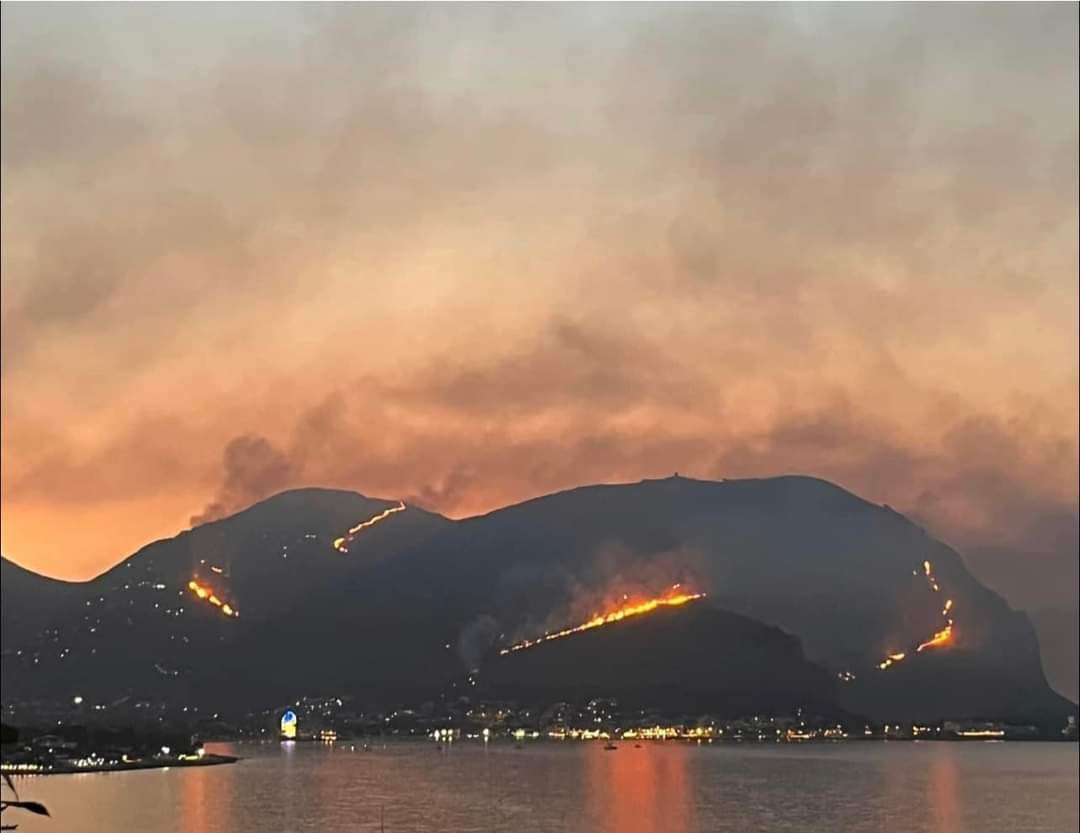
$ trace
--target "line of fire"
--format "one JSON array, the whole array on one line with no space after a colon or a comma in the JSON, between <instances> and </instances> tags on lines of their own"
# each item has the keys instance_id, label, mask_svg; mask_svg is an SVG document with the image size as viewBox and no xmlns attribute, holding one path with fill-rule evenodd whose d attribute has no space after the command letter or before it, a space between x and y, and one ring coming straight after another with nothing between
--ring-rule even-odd
<instances>
[{"instance_id":1,"label":"line of fire","mask_svg":"<svg viewBox=\"0 0 1080 833\"><path fill-rule=\"evenodd\" d=\"M346 534L335 539L332 545L334 549L341 553L348 553L349 547L360 533L380 523L395 514L405 511L407 507L404 501L399 501L397 505L389 507L374 516L351 527Z\"/></svg>"},{"instance_id":2,"label":"line of fire","mask_svg":"<svg viewBox=\"0 0 1080 833\"><path fill-rule=\"evenodd\" d=\"M683 591L681 584L675 584L664 595L646 600L631 602L624 598L624 604L616 609L607 613L596 613L587 621L581 624L545 634L532 640L524 640L501 650L500 656L532 647L553 640L569 636L626 619L650 613L658 609L668 607L678 607L705 598L706 593L695 593Z\"/></svg>"},{"instance_id":3,"label":"line of fire","mask_svg":"<svg viewBox=\"0 0 1080 833\"><path fill-rule=\"evenodd\" d=\"M188 581L188 589L198 598L217 608L227 617L238 617L239 613L232 604L220 598L213 588L195 579Z\"/></svg>"},{"instance_id":4,"label":"line of fire","mask_svg":"<svg viewBox=\"0 0 1080 833\"><path fill-rule=\"evenodd\" d=\"M877 666L879 670L884 671L904 660L913 653L918 654L926 650L950 645L953 639L954 621L952 614L954 603L953 599L947 598L943 605L941 613L944 625L929 638L919 643L910 651L889 652ZM934 574L931 562L925 559L922 564L922 573L932 593L941 593L941 587ZM920 571L915 569L913 575L918 576Z\"/></svg>"}]
</instances>

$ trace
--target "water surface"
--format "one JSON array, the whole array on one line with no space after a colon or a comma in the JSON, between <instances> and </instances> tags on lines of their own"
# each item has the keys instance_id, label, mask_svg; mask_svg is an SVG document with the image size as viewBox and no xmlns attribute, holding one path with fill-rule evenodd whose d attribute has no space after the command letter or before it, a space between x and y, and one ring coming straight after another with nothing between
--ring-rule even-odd
<instances>
[{"instance_id":1,"label":"water surface","mask_svg":"<svg viewBox=\"0 0 1080 833\"><path fill-rule=\"evenodd\" d=\"M618 751L605 751L600 743L534 742L519 750L509 743L460 742L440 751L429 742L390 742L369 745L268 744L212 745L211 750L241 755L246 759L232 766L28 778L18 781L22 796L46 802L54 819L20 818L23 833L158 833L272 833L276 831L386 831L390 833L531 833L538 830L571 833L689 833L693 831L810 831L974 833L1075 833L1080 828L1078 750L1075 744L1007 743L855 743L823 745L690 745L676 742L620 743Z\"/></svg>"}]
</instances>

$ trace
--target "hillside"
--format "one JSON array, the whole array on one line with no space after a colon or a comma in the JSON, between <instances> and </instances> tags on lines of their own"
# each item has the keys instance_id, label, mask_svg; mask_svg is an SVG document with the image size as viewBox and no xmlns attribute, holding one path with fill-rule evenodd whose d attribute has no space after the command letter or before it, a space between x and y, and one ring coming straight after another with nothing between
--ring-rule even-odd
<instances>
[{"instance_id":1,"label":"hillside","mask_svg":"<svg viewBox=\"0 0 1080 833\"><path fill-rule=\"evenodd\" d=\"M805 659L798 639L751 619L716 609L703 599L693 605L656 612L493 658L478 675L481 695L539 706L559 701L582 702L592 698L615 697L625 706L646 708L660 704L673 713L707 713L727 718L757 713L792 715L800 708L819 714L836 713L837 680Z\"/></svg>"},{"instance_id":2,"label":"hillside","mask_svg":"<svg viewBox=\"0 0 1080 833\"><path fill-rule=\"evenodd\" d=\"M0 608L3 612L3 646L18 645L33 639L59 611L69 604L84 588L78 583L66 582L42 576L24 568L3 557L0 561Z\"/></svg>"},{"instance_id":3,"label":"hillside","mask_svg":"<svg viewBox=\"0 0 1080 833\"><path fill-rule=\"evenodd\" d=\"M201 674L228 664L232 647L243 633L277 618L348 574L368 569L382 558L415 545L449 521L412 507L394 517L393 524L368 528L342 553L333 544L352 527L398 504L334 490L306 489L282 493L231 517L150 544L92 581L66 586L68 593L48 615L49 633L22 644L16 641L26 628L9 631L9 617L16 622L21 608L4 606L4 698L76 692L108 699L135 692L150 697L196 698L199 693L191 687Z\"/></svg>"},{"instance_id":4,"label":"hillside","mask_svg":"<svg viewBox=\"0 0 1080 833\"><path fill-rule=\"evenodd\" d=\"M5 653L4 695L85 688L91 678L110 692L136 691L240 708L288 701L304 694L350 693L367 705L434 696L471 669L495 670L498 648L582 621L626 598L648 598L677 583L708 594L708 606L770 627L751 631L758 644L738 660L740 674L755 678L754 656L768 657L774 628L798 638L806 653L790 660L793 670L808 660L842 683L839 706L869 716L1024 718L1055 723L1076 708L1050 690L1042 673L1037 640L1029 621L970 575L959 555L895 512L811 477L713 482L677 478L573 489L456 523L411 506L328 490L301 490L277 496L234 516L149 546L86 586L80 608L56 617L60 632L27 648L17 664ZM589 633L555 649L551 679L565 681L580 664L575 652L595 643ZM665 640L662 620L651 614L639 631ZM341 552L333 542L352 526L359 530ZM686 651L700 650L692 628ZM191 580L208 595L197 599Z\"/></svg>"}]
</instances>

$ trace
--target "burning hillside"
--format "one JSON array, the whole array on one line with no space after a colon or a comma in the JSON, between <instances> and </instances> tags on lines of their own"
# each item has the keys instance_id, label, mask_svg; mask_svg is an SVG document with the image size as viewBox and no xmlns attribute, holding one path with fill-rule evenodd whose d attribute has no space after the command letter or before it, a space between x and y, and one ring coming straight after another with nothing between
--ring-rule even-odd
<instances>
[{"instance_id":1,"label":"burning hillside","mask_svg":"<svg viewBox=\"0 0 1080 833\"><path fill-rule=\"evenodd\" d=\"M389 507L369 519L360 522L348 530L345 535L334 539L333 548L339 552L347 553L356 536L365 530L380 523L392 515L403 511L407 508L404 501L399 501L398 505Z\"/></svg>"},{"instance_id":2,"label":"burning hillside","mask_svg":"<svg viewBox=\"0 0 1080 833\"><path fill-rule=\"evenodd\" d=\"M878 669L884 671L900 662L913 653L917 654L929 649L946 646L952 643L954 634L954 620L952 616L954 601L950 598L944 602L941 613L943 626L926 640L917 644L912 651L894 652L887 655L878 665ZM927 560L922 563L922 573L931 592L940 594L941 588L934 573L931 562ZM921 573L917 568L912 575L917 576Z\"/></svg>"},{"instance_id":3,"label":"burning hillside","mask_svg":"<svg viewBox=\"0 0 1080 833\"><path fill-rule=\"evenodd\" d=\"M605 613L596 613L587 621L581 624L545 634L535 639L522 641L500 651L501 656L538 645L553 640L569 636L629 618L643 615L664 607L678 607L705 597L705 593L689 593L684 591L681 585L675 584L664 595L650 599L630 601L629 597L624 597L622 605Z\"/></svg>"},{"instance_id":4,"label":"burning hillside","mask_svg":"<svg viewBox=\"0 0 1080 833\"><path fill-rule=\"evenodd\" d=\"M188 589L198 598L217 608L227 617L238 617L238 611L228 602L221 599L211 587L193 578L188 584Z\"/></svg>"}]
</instances>

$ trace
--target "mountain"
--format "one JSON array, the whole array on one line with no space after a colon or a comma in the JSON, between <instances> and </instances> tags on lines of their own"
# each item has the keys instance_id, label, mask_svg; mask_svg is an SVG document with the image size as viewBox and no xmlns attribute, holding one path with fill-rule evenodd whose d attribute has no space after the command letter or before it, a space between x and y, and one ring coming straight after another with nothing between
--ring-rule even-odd
<instances>
[{"instance_id":1,"label":"mountain","mask_svg":"<svg viewBox=\"0 0 1080 833\"><path fill-rule=\"evenodd\" d=\"M338 491L305 489L281 494L233 516L154 543L81 588L80 597L51 616L52 632L15 652L7 634L8 606L4 602L4 699L97 689L97 698L129 692L239 708L290 701L301 695L349 693L369 705L435 696L470 671L520 691L514 673L538 688L536 663L555 689L571 683L586 666L597 684L631 679L630 689L659 691L659 679L672 680L671 698L682 688L688 656L714 681L733 663L748 681L771 669L773 692L755 683L748 688L765 701L811 664L833 681L830 694L839 709L882 718L1002 717L1058 724L1076 708L1047 687L1031 623L971 576L958 554L897 513L815 478L798 477L712 482L676 477L633 484L589 486L554 494L457 522L411 506ZM586 621L595 613L661 594L676 583L708 596L672 617L662 611L535 648L506 660L498 650L516 641ZM738 653L701 654L701 644L734 645L739 633L747 636ZM647 654L651 641L668 646L659 666ZM800 690L811 700L823 691L808 684ZM720 694L704 682L689 692Z\"/></svg>"},{"instance_id":2,"label":"mountain","mask_svg":"<svg viewBox=\"0 0 1080 833\"><path fill-rule=\"evenodd\" d=\"M1074 606L1070 608L1044 608L1028 613L1038 633L1044 668L1048 669L1048 677L1055 690L1074 700L1080 696L1080 609Z\"/></svg>"},{"instance_id":3,"label":"mountain","mask_svg":"<svg viewBox=\"0 0 1080 833\"><path fill-rule=\"evenodd\" d=\"M201 696L197 681L203 674L229 666L231 650L239 636L281 616L348 573L368 569L386 554L405 549L451 522L412 506L384 528L371 527L343 553L332 544L352 527L397 506L397 502L370 499L354 493L320 489L302 489L279 494L233 516L148 545L97 578L71 587L76 591L49 617L50 631L27 644L9 636L9 615L14 622L22 607L3 605L3 699L65 694L111 699L133 691L152 698L196 699ZM194 581L205 599L191 588Z\"/></svg>"},{"instance_id":4,"label":"mountain","mask_svg":"<svg viewBox=\"0 0 1080 833\"><path fill-rule=\"evenodd\" d=\"M5 558L0 558L0 608L3 612L3 644L20 645L36 637L59 610L65 607L82 589L81 585L49 578L30 571Z\"/></svg>"}]
</instances>

